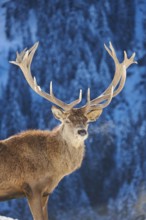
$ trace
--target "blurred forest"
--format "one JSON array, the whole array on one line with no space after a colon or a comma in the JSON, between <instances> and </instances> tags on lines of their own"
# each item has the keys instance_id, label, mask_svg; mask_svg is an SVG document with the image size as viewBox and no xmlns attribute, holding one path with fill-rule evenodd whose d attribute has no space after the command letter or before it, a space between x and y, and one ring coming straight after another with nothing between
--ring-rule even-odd
<instances>
[{"instance_id":1,"label":"blurred forest","mask_svg":"<svg viewBox=\"0 0 146 220\"><path fill-rule=\"evenodd\" d=\"M21 72L16 66L9 64L8 60L15 60L15 52L32 46L37 41L41 42L33 61L32 70L37 79L38 83L45 91L49 91L49 82L53 80L54 94L68 103L78 97L79 88L83 90L83 104L86 100L87 87L91 87L91 98L97 97L108 86L112 79L114 72L114 64L102 45L111 41L121 62L123 58L123 53L125 49L130 57L134 51L139 65L134 65L129 68L125 88L103 113L99 120L91 125L89 129L89 137L86 143L86 154L81 168L74 173L64 178L51 196L49 202L49 220L144 220L146 216L145 210L146 200L146 142L145 138L146 130L146 10L146 0L73 0L12 0L0 0L0 121L0 140L27 129L51 129L58 124L51 112L51 104L33 92L27 84ZM23 220L32 218L25 199L20 199L0 203L0 214Z\"/></svg>"}]
</instances>

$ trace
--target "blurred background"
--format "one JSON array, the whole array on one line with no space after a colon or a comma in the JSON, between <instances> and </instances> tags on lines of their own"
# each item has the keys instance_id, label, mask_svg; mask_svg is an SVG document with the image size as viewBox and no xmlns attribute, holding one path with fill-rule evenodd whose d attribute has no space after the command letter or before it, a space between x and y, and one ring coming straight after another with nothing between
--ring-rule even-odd
<instances>
[{"instance_id":1,"label":"blurred background","mask_svg":"<svg viewBox=\"0 0 146 220\"><path fill-rule=\"evenodd\" d=\"M32 71L36 77L38 83L45 91L49 91L49 81L53 81L55 95L68 103L78 97L79 89L83 89L83 104L86 100L87 87L91 87L91 98L100 95L111 82L114 72L114 63L105 50L103 44L112 41L118 57L122 62L123 58L123 53L125 49L130 57L134 51L139 65L132 65L128 70L126 85L123 91L117 96L103 113L99 120L91 125L89 129L89 137L86 143L86 154L82 166L79 170L63 179L49 199L49 212L50 220L144 220L146 208L146 93L146 0L43 0L0 0L0 140L27 129L51 129L59 123L54 119L50 109L52 104L37 95L30 89L18 67L10 64L8 60L15 60L15 52L32 46L37 41L41 42L33 60ZM31 220L30 212L25 199L20 199L0 203L0 215L10 216L22 220Z\"/></svg>"}]
</instances>

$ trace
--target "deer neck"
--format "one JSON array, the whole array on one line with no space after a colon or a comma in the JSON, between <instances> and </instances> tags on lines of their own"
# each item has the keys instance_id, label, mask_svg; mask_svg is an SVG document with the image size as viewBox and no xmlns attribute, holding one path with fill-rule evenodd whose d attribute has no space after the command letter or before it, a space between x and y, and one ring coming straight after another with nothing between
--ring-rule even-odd
<instances>
[{"instance_id":1,"label":"deer neck","mask_svg":"<svg viewBox=\"0 0 146 220\"><path fill-rule=\"evenodd\" d=\"M74 137L74 134L69 134L68 130L66 128L62 123L60 126L59 132L62 140L65 141L68 146L71 146L77 149L78 148L82 146L84 146L84 140L77 137Z\"/></svg>"}]
</instances>

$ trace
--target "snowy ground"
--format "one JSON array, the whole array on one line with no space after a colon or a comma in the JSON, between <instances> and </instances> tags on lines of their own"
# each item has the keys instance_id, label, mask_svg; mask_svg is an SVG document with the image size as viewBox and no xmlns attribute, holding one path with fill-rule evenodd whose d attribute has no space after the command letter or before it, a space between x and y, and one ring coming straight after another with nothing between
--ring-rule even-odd
<instances>
[{"instance_id":1,"label":"snowy ground","mask_svg":"<svg viewBox=\"0 0 146 220\"><path fill-rule=\"evenodd\" d=\"M14 219L2 216L0 216L0 220L14 220ZM16 220L16 219L15 218L15 220Z\"/></svg>"}]
</instances>

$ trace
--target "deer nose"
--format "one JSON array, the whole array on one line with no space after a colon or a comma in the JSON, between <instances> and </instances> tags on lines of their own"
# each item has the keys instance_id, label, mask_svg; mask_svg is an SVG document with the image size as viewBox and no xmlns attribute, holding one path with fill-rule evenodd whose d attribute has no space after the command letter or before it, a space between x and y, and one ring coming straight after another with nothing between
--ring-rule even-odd
<instances>
[{"instance_id":1,"label":"deer nose","mask_svg":"<svg viewBox=\"0 0 146 220\"><path fill-rule=\"evenodd\" d=\"M82 136L85 136L87 133L88 132L84 129L80 129L79 131L78 129L78 134Z\"/></svg>"}]
</instances>

